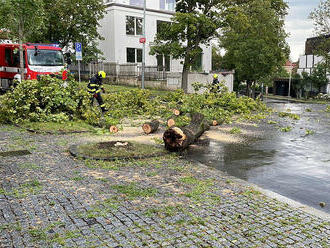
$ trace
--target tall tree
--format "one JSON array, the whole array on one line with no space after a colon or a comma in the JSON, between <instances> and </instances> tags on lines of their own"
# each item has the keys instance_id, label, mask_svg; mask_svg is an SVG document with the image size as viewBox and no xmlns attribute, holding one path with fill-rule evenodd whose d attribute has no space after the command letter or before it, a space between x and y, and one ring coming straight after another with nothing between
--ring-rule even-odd
<instances>
[{"instance_id":1,"label":"tall tree","mask_svg":"<svg viewBox=\"0 0 330 248\"><path fill-rule=\"evenodd\" d=\"M329 34L330 32L330 1L328 0L324 0L326 1L321 1L318 7L311 12L310 17L314 22L314 24L315 32L318 34Z\"/></svg>"},{"instance_id":2,"label":"tall tree","mask_svg":"<svg viewBox=\"0 0 330 248\"><path fill-rule=\"evenodd\" d=\"M287 12L287 4L282 0L252 0L248 1L240 0L236 0L236 4L227 10L226 15L226 25L223 29L223 35L220 40L222 47L226 49L225 59L228 63L233 65L241 81L247 81L247 93L251 97L251 85L261 79L267 77L267 75L273 74L279 67L283 65L289 53L289 48L285 40L287 36L284 30L284 18Z\"/></svg>"},{"instance_id":3,"label":"tall tree","mask_svg":"<svg viewBox=\"0 0 330 248\"><path fill-rule=\"evenodd\" d=\"M26 40L29 35L33 32L35 34L39 32L43 26L44 15L43 2L42 0L2 0L0 3L0 29L4 28L4 29L8 30L9 37L13 39L18 40L20 45L20 68L21 78L24 79L23 47L22 45Z\"/></svg>"},{"instance_id":4,"label":"tall tree","mask_svg":"<svg viewBox=\"0 0 330 248\"><path fill-rule=\"evenodd\" d=\"M328 79L326 73L326 64L324 63L319 63L313 70L310 76L311 81L313 86L318 89L319 94L320 93L322 89L322 87L326 86L328 83Z\"/></svg>"},{"instance_id":5,"label":"tall tree","mask_svg":"<svg viewBox=\"0 0 330 248\"><path fill-rule=\"evenodd\" d=\"M104 16L106 8L102 0L44 0L45 8L45 23L43 31L40 35L36 35L30 36L30 40L37 42L58 42L62 47L73 48L75 42L81 42L83 47L84 59L86 61L96 59L101 52L97 47L97 40L103 39L98 32L99 22Z\"/></svg>"},{"instance_id":6,"label":"tall tree","mask_svg":"<svg viewBox=\"0 0 330 248\"><path fill-rule=\"evenodd\" d=\"M150 54L171 54L174 59L183 59L182 84L182 89L187 93L188 74L190 70L190 67L194 65L197 58L201 55L202 51L201 45L208 45L210 40L216 36L218 28L221 27L222 19L221 13L223 8L223 4L224 0L179 0L177 2L176 13L172 19L172 23L163 28L161 32L156 35L155 44L151 49Z\"/></svg>"}]
</instances>

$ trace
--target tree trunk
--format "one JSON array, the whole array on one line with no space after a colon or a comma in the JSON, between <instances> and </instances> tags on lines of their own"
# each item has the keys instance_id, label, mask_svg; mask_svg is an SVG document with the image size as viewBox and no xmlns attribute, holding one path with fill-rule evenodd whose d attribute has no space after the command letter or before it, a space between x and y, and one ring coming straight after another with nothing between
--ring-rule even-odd
<instances>
[{"instance_id":1,"label":"tree trunk","mask_svg":"<svg viewBox=\"0 0 330 248\"><path fill-rule=\"evenodd\" d=\"M254 80L252 87L252 98L255 99L256 99L255 88L256 90L256 83Z\"/></svg>"},{"instance_id":2,"label":"tree trunk","mask_svg":"<svg viewBox=\"0 0 330 248\"><path fill-rule=\"evenodd\" d=\"M157 130L159 126L159 121L157 120L152 120L151 122L147 122L143 124L142 128L144 132L144 133L149 134L154 132L157 131Z\"/></svg>"},{"instance_id":3,"label":"tree trunk","mask_svg":"<svg viewBox=\"0 0 330 248\"><path fill-rule=\"evenodd\" d=\"M191 144L198 138L207 130L209 129L209 126L203 115L199 113L196 113L192 115L191 123L189 125L182 128L176 127L171 127L170 129L166 130L164 134L163 135L163 139L165 144L165 148L168 150L173 152L180 151L184 150L186 148Z\"/></svg>"},{"instance_id":4,"label":"tree trunk","mask_svg":"<svg viewBox=\"0 0 330 248\"><path fill-rule=\"evenodd\" d=\"M188 76L189 72L188 67L187 65L184 65L182 75L182 88L184 91L184 93L188 93Z\"/></svg>"},{"instance_id":5,"label":"tree trunk","mask_svg":"<svg viewBox=\"0 0 330 248\"><path fill-rule=\"evenodd\" d=\"M251 98L252 98L252 87L253 81L247 81L247 96Z\"/></svg>"},{"instance_id":6,"label":"tree trunk","mask_svg":"<svg viewBox=\"0 0 330 248\"><path fill-rule=\"evenodd\" d=\"M22 20L20 20L19 25L19 49L20 65L20 69L21 81L25 79L24 76L24 67L23 46L24 33L23 28L23 24Z\"/></svg>"},{"instance_id":7,"label":"tree trunk","mask_svg":"<svg viewBox=\"0 0 330 248\"><path fill-rule=\"evenodd\" d=\"M246 89L246 96L249 97L250 97L250 81L247 80Z\"/></svg>"}]
</instances>

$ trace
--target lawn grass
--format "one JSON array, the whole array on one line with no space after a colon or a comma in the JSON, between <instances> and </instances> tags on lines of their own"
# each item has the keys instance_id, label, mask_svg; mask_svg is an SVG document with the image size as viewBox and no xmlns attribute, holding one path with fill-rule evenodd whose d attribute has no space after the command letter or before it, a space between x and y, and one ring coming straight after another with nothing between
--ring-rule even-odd
<instances>
[{"instance_id":1,"label":"lawn grass","mask_svg":"<svg viewBox=\"0 0 330 248\"><path fill-rule=\"evenodd\" d=\"M127 91L135 89L139 89L142 87L133 86L121 85L107 84L103 84L104 87L106 91L106 93L111 93L118 92ZM150 90L153 96L162 96L168 94L169 91L170 93L170 90L156 89L152 89L146 88L149 90ZM88 83L86 82L82 82L82 85L87 86Z\"/></svg>"},{"instance_id":2,"label":"lawn grass","mask_svg":"<svg viewBox=\"0 0 330 248\"><path fill-rule=\"evenodd\" d=\"M128 146L114 146L100 147L100 143L94 143L86 144L78 146L78 153L87 157L94 158L105 158L103 159L112 158L121 158L138 157L149 156L155 154L159 154L165 152L163 146L162 148L151 145L144 144L133 142L128 142ZM125 143L124 141L119 143Z\"/></svg>"}]
</instances>

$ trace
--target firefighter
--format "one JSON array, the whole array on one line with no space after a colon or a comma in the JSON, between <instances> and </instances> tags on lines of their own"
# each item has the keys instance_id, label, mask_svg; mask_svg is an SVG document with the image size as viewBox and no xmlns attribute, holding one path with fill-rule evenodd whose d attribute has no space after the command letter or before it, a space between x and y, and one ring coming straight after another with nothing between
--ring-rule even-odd
<instances>
[{"instance_id":1,"label":"firefighter","mask_svg":"<svg viewBox=\"0 0 330 248\"><path fill-rule=\"evenodd\" d=\"M91 100L92 106L95 97L102 111L102 113L106 112L107 110L105 107L105 105L101 96L101 90L104 94L105 92L104 88L102 84L102 78L103 80L106 76L106 73L103 71L99 71L98 73L91 78L89 83L87 87L88 87L88 91L92 96L91 95Z\"/></svg>"},{"instance_id":2,"label":"firefighter","mask_svg":"<svg viewBox=\"0 0 330 248\"><path fill-rule=\"evenodd\" d=\"M216 93L220 90L219 82L218 77L218 75L216 74L213 75L212 87L211 92Z\"/></svg>"}]
</instances>

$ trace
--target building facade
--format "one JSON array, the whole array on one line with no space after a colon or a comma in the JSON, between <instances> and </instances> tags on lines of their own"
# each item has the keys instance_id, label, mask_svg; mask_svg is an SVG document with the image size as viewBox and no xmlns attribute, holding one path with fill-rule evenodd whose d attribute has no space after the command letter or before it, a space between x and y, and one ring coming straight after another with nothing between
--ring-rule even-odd
<instances>
[{"instance_id":1,"label":"building facade","mask_svg":"<svg viewBox=\"0 0 330 248\"><path fill-rule=\"evenodd\" d=\"M142 37L143 23L143 8L144 0L104 0L108 10L101 22L100 33L105 39L99 42L99 47L102 52L106 62L111 62L119 64L128 64L133 63L138 64L142 64L142 50L143 44L139 42ZM174 72L182 72L182 64L180 60L174 60L168 55L149 55L150 49L157 33L160 29L163 22L169 22L175 11L175 0L148 0L146 4L146 66L152 66L156 67L160 70L164 70ZM211 63L212 57L211 46L207 47L203 46L203 52L197 62L195 70L208 73L211 69Z\"/></svg>"},{"instance_id":2,"label":"building facade","mask_svg":"<svg viewBox=\"0 0 330 248\"><path fill-rule=\"evenodd\" d=\"M318 47L324 39L325 38L329 40L330 36L326 36L324 37L318 37L308 38L305 43L305 55L300 56L299 59L299 65L297 71L297 72L300 76L304 72L311 74L313 70L319 63L324 62L323 58L321 56L315 55ZM330 92L330 73L327 74L327 76L329 81L328 86L324 88L325 92L329 94Z\"/></svg>"}]
</instances>

